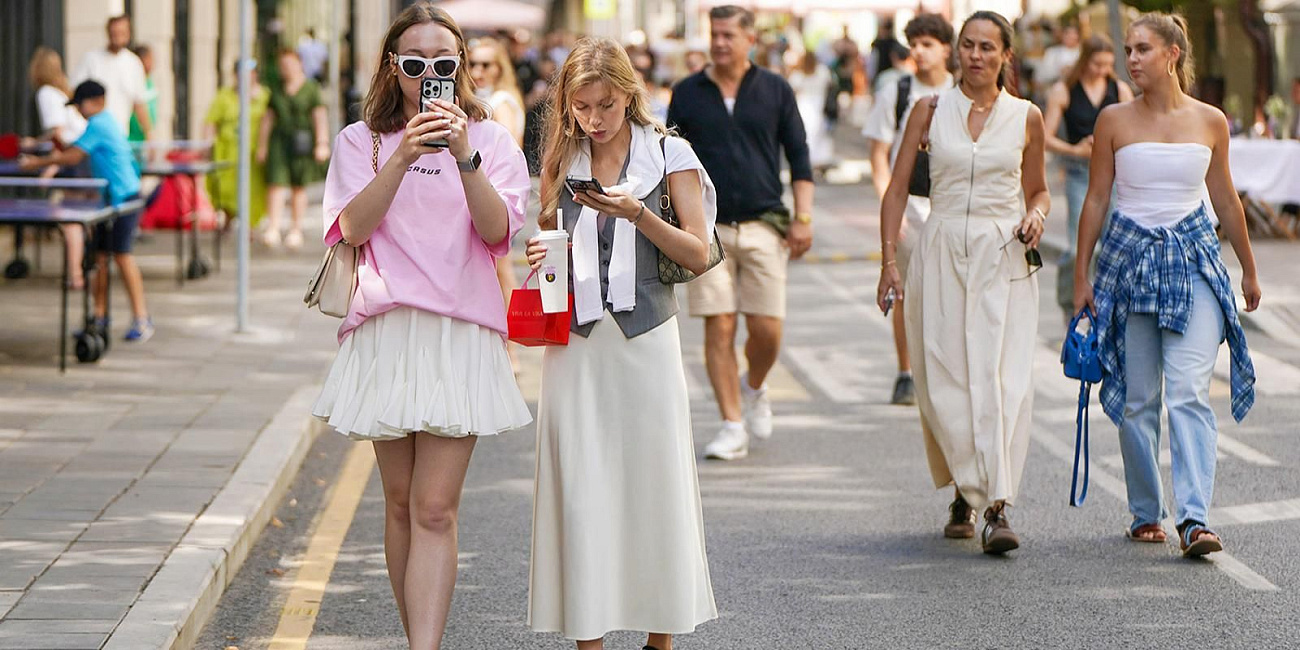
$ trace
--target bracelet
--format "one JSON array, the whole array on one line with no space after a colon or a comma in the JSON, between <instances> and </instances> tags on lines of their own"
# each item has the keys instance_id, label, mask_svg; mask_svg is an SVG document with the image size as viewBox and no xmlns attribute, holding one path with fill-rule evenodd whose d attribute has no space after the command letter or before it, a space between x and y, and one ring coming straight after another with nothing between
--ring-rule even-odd
<instances>
[{"instance_id":1,"label":"bracelet","mask_svg":"<svg viewBox=\"0 0 1300 650\"><path fill-rule=\"evenodd\" d=\"M635 219L630 220L630 224L636 226L643 217L646 211L645 203L642 203L638 212Z\"/></svg>"},{"instance_id":2,"label":"bracelet","mask_svg":"<svg viewBox=\"0 0 1300 650\"><path fill-rule=\"evenodd\" d=\"M1047 215L1039 207L1035 206L1033 209L1033 212L1037 213L1041 219L1045 222L1047 219Z\"/></svg>"},{"instance_id":3,"label":"bracelet","mask_svg":"<svg viewBox=\"0 0 1300 650\"><path fill-rule=\"evenodd\" d=\"M887 248L891 246L894 246L895 242L887 240L883 242L882 249Z\"/></svg>"},{"instance_id":4,"label":"bracelet","mask_svg":"<svg viewBox=\"0 0 1300 650\"><path fill-rule=\"evenodd\" d=\"M882 262L882 269L887 268L892 265L897 265L897 259L892 259L890 260L886 260Z\"/></svg>"}]
</instances>

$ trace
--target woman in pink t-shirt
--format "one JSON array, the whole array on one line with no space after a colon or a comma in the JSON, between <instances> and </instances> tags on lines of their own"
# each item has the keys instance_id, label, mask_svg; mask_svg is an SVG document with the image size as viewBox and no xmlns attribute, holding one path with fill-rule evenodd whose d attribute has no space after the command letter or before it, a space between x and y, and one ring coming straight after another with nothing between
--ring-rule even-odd
<instances>
[{"instance_id":1,"label":"woman in pink t-shirt","mask_svg":"<svg viewBox=\"0 0 1300 650\"><path fill-rule=\"evenodd\" d=\"M390 579L411 647L439 648L448 615L457 569L457 513L459 497L476 438L526 426L532 418L515 384L504 341L505 317L493 261L509 251L510 239L522 225L530 184L523 154L507 130L489 119L486 107L476 99L466 66L464 35L445 11L421 2L403 11L388 30L381 59L364 106L364 121L347 126L337 138L324 196L325 245L346 241L361 252L357 291L339 333L340 349L313 413L350 438L374 443L386 503L385 552ZM420 110L423 78L454 78L456 103L437 101ZM427 145L445 140L445 149Z\"/></svg>"}]
</instances>

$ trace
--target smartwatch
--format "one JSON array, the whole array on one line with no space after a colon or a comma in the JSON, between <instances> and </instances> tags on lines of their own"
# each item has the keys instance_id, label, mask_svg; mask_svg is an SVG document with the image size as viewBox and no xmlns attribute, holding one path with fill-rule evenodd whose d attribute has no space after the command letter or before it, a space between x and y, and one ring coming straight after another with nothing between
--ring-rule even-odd
<instances>
[{"instance_id":1,"label":"smartwatch","mask_svg":"<svg viewBox=\"0 0 1300 650\"><path fill-rule=\"evenodd\" d=\"M479 151L473 150L468 159L464 161L457 161L457 167L462 172L472 172L476 171L480 168L482 160Z\"/></svg>"}]
</instances>

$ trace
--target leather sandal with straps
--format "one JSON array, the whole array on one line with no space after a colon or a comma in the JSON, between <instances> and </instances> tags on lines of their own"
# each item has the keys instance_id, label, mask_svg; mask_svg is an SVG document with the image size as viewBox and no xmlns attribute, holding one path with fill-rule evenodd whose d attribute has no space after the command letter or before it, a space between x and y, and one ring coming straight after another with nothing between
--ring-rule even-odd
<instances>
[{"instance_id":1,"label":"leather sandal with straps","mask_svg":"<svg viewBox=\"0 0 1300 650\"><path fill-rule=\"evenodd\" d=\"M1189 519L1178 526L1181 550L1184 557L1200 557L1215 552L1223 551L1222 539L1216 533L1203 523Z\"/></svg>"},{"instance_id":2,"label":"leather sandal with straps","mask_svg":"<svg viewBox=\"0 0 1300 650\"><path fill-rule=\"evenodd\" d=\"M1152 523L1138 524L1134 521L1134 525L1129 528L1126 532L1126 537L1131 541L1141 543L1163 543L1167 541L1167 536L1160 523Z\"/></svg>"},{"instance_id":3,"label":"leather sandal with straps","mask_svg":"<svg viewBox=\"0 0 1300 650\"><path fill-rule=\"evenodd\" d=\"M1019 538L1012 530L1005 512L1005 504L999 503L986 509L984 516L986 521L982 535L982 544L984 553L996 555L1006 553L1019 547Z\"/></svg>"}]
</instances>

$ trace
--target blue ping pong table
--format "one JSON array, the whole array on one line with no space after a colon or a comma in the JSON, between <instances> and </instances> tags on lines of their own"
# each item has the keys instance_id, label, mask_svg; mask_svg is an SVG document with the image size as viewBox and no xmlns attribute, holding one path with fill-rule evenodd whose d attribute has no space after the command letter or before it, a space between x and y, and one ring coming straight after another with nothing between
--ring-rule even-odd
<instances>
[{"instance_id":1,"label":"blue ping pong table","mask_svg":"<svg viewBox=\"0 0 1300 650\"><path fill-rule=\"evenodd\" d=\"M87 240L92 241L96 225L114 220L119 216L143 209L143 200L137 199L114 206L108 206L95 202L78 201L55 204L43 199L25 199L0 199L0 225L29 226L53 226L67 224L79 225L87 231ZM69 273L65 249L61 284L61 315L59 335L60 345L59 372L66 372L67 342L69 337L68 320ZM88 321L90 316L90 302L91 282L85 282L84 310ZM54 228L61 234L62 228ZM105 267L104 273L111 272Z\"/></svg>"}]
</instances>

